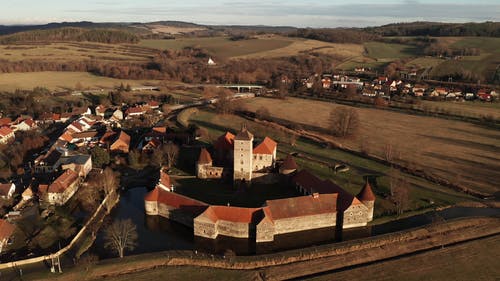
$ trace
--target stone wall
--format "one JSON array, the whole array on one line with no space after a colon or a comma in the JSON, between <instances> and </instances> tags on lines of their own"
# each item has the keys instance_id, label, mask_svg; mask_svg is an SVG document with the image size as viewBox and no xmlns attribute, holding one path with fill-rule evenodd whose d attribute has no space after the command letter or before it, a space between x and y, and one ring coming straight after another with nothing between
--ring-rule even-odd
<instances>
[{"instance_id":1,"label":"stone wall","mask_svg":"<svg viewBox=\"0 0 500 281\"><path fill-rule=\"evenodd\" d=\"M210 165L199 165L198 163L197 168L197 177L201 179L219 179L223 177L224 173L224 168L222 167L214 167Z\"/></svg>"},{"instance_id":2,"label":"stone wall","mask_svg":"<svg viewBox=\"0 0 500 281\"><path fill-rule=\"evenodd\" d=\"M194 221L194 235L196 236L214 239L217 237L218 233L216 229L216 223L203 219L195 218Z\"/></svg>"},{"instance_id":3,"label":"stone wall","mask_svg":"<svg viewBox=\"0 0 500 281\"><path fill-rule=\"evenodd\" d=\"M218 220L216 227L218 234L221 235L238 238L255 238L255 231L256 225L249 223L233 222L222 220Z\"/></svg>"},{"instance_id":4,"label":"stone wall","mask_svg":"<svg viewBox=\"0 0 500 281\"><path fill-rule=\"evenodd\" d=\"M319 228L334 227L336 224L336 218L337 214L336 213L316 214L318 215L305 216L275 220L274 223L275 231L275 235L308 230L321 229Z\"/></svg>"},{"instance_id":5,"label":"stone wall","mask_svg":"<svg viewBox=\"0 0 500 281\"><path fill-rule=\"evenodd\" d=\"M270 242L274 240L275 230L274 226L272 222L266 219L263 219L256 227L256 241L257 243L264 242Z\"/></svg>"}]
</instances>

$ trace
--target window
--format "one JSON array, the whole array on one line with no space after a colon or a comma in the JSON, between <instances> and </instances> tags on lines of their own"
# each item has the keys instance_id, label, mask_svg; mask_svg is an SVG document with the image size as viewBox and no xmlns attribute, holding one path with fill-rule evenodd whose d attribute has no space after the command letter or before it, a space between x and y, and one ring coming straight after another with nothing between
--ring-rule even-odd
<instances>
[{"instance_id":1,"label":"window","mask_svg":"<svg viewBox=\"0 0 500 281\"><path fill-rule=\"evenodd\" d=\"M240 164L243 165L244 163L244 161L241 161Z\"/></svg>"},{"instance_id":2,"label":"window","mask_svg":"<svg viewBox=\"0 0 500 281\"><path fill-rule=\"evenodd\" d=\"M263 160L263 158L264 157L260 156L260 160Z\"/></svg>"}]
</instances>

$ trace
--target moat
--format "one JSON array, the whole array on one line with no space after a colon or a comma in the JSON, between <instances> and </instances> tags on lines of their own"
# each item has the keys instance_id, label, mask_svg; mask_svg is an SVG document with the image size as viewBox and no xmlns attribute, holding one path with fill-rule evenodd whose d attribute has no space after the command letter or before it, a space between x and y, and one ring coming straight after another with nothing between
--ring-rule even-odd
<instances>
[{"instance_id":1,"label":"moat","mask_svg":"<svg viewBox=\"0 0 500 281\"><path fill-rule=\"evenodd\" d=\"M430 223L436 219L437 215L441 218L447 220L461 217L482 216L500 216L500 209L490 208L476 208L456 207L414 216L377 225L344 230L341 237L335 235L335 229L324 229L317 231L308 231L278 236L273 242L256 245L249 242L245 239L237 239L226 237L220 237L214 240L194 237L192 229L159 216L146 216L144 210L144 196L147 192L147 188L134 188L123 192L119 205L113 211L111 215L114 218L131 218L136 225L139 236L137 249L127 254L136 254L172 250L194 250L217 254L221 254L230 249L239 255L261 254L322 244L368 237L418 227ZM114 257L103 246L102 233L100 233L93 247L102 259Z\"/></svg>"}]
</instances>

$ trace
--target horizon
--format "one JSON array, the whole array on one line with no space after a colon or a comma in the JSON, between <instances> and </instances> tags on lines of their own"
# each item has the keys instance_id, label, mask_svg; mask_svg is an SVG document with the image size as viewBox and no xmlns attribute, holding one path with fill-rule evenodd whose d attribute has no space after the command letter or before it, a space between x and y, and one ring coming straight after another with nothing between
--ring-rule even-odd
<instances>
[{"instance_id":1,"label":"horizon","mask_svg":"<svg viewBox=\"0 0 500 281\"><path fill-rule=\"evenodd\" d=\"M132 23L136 22L145 23L160 21L178 21L194 23L202 25L241 25L256 26L256 25L324 28L347 27L364 27L384 25L394 23L422 21L452 23L480 22L491 21L495 22L500 21L500 4L489 0L479 2L459 0L455 1L443 0L437 2L426 0L380 1L375 4L360 0L350 4L346 4L342 1L334 1L327 4L321 1L290 0L290 1L273 0L266 3L256 3L246 0L230 3L220 0L214 0L208 8L201 0L186 0L181 3L167 3L157 0L150 0L145 3L136 3L132 0L97 0L73 3L61 0L49 0L41 2L32 0L21 0L14 3L5 4L0 21L1 25L36 25L52 23L88 21L98 23Z\"/></svg>"}]
</instances>

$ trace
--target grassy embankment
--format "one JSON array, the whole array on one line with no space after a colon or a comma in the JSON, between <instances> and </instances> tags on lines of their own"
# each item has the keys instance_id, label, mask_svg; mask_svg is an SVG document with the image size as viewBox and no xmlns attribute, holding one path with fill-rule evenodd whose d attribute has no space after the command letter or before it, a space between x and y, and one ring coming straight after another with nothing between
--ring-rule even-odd
<instances>
[{"instance_id":1,"label":"grassy embankment","mask_svg":"<svg viewBox=\"0 0 500 281\"><path fill-rule=\"evenodd\" d=\"M364 150L374 155L384 158L389 144L395 161L419 169L472 189L491 194L497 192L496 180L500 177L498 162L500 158L500 147L498 143L500 132L495 130L468 123L437 118L417 116L368 108L358 108L360 123L360 128L356 138L346 139L331 138L342 145L358 151ZM328 129L329 125L328 120L330 112L338 106L332 103L290 98L284 101L263 98L246 101L244 106L252 112L262 107L268 108L272 116L291 121L324 129ZM306 111L310 114L301 114Z\"/></svg>"},{"instance_id":2,"label":"grassy embankment","mask_svg":"<svg viewBox=\"0 0 500 281\"><path fill-rule=\"evenodd\" d=\"M203 110L191 117L191 122L208 129L209 133L209 139L214 139L228 130L236 132L241 128L241 124L246 123L253 134L260 138L267 135L279 142L279 157L284 157L285 153L297 152L302 155L328 163L347 163L351 170L347 172L334 174L326 165L301 157L296 158L298 165L302 168L311 170L320 177L332 180L342 186L352 194L357 194L364 183L363 176L374 175L378 177L376 191L378 198L375 209L375 216L382 216L390 212L393 208L393 204L384 197L390 192L389 176L390 168L377 162L335 149L324 148L317 144L301 138L298 139L295 146L289 145L290 137L281 131L233 115L221 116L209 111ZM445 188L416 177L405 175L410 184L410 202L408 211L438 206L443 206L471 200L471 197ZM436 203L431 206L430 201Z\"/></svg>"}]
</instances>

